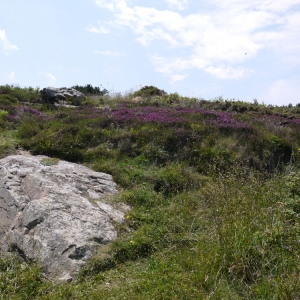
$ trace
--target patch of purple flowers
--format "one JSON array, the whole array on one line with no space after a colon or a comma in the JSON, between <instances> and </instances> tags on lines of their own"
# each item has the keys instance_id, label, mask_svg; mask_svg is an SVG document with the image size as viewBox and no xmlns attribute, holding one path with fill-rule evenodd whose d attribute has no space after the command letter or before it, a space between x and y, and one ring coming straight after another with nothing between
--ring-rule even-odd
<instances>
[{"instance_id":1,"label":"patch of purple flowers","mask_svg":"<svg viewBox=\"0 0 300 300\"><path fill-rule=\"evenodd\" d=\"M14 114L7 115L7 119L11 121L17 121L25 117L26 116L36 116L45 119L47 118L47 115L35 109L25 106L20 106L18 107L17 107Z\"/></svg>"},{"instance_id":2,"label":"patch of purple flowers","mask_svg":"<svg viewBox=\"0 0 300 300\"><path fill-rule=\"evenodd\" d=\"M130 108L132 109L123 108L113 111L112 116L112 120L118 122L130 122L137 121L135 122L154 123L164 124L175 123L180 123L184 122L184 118L177 113L177 112L167 108L149 107L140 107L138 108Z\"/></svg>"},{"instance_id":3,"label":"patch of purple flowers","mask_svg":"<svg viewBox=\"0 0 300 300\"><path fill-rule=\"evenodd\" d=\"M250 129L251 127L250 125L243 122L237 121L232 114L225 112L214 112L215 117L216 115L216 120L214 120L210 121L210 124L214 125L219 128L238 129Z\"/></svg>"},{"instance_id":4,"label":"patch of purple flowers","mask_svg":"<svg viewBox=\"0 0 300 300\"><path fill-rule=\"evenodd\" d=\"M130 122L134 122L166 124L181 124L187 122L192 122L197 123L199 122L214 126L218 128L245 129L249 129L252 127L250 125L243 122L237 121L235 117L232 113L224 112L215 112L207 110L201 109L192 109L184 108L176 107L178 108L155 107L142 107L132 108L120 107L122 108L115 109L112 113L112 120L115 122L121 122L125 123Z\"/></svg>"},{"instance_id":5,"label":"patch of purple flowers","mask_svg":"<svg viewBox=\"0 0 300 300\"><path fill-rule=\"evenodd\" d=\"M257 119L255 120L260 123L265 123L280 126L284 126L290 124L300 125L300 119L295 118L291 118L282 116L270 115L272 116L264 116Z\"/></svg>"}]
</instances>

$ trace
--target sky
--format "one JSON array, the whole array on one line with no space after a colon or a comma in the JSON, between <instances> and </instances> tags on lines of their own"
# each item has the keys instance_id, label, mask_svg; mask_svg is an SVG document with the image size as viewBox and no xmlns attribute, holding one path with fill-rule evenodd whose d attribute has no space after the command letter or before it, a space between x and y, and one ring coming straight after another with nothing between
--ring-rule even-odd
<instances>
[{"instance_id":1,"label":"sky","mask_svg":"<svg viewBox=\"0 0 300 300\"><path fill-rule=\"evenodd\" d=\"M300 0L138 0L25 0L0 0L0 85L10 84L25 87L67 87L90 84L104 88L113 93L123 93L136 90L146 85L152 85L171 93L176 92L183 96L195 97L209 100L220 97L251 102L255 99L260 103L277 105L300 104Z\"/></svg>"}]
</instances>

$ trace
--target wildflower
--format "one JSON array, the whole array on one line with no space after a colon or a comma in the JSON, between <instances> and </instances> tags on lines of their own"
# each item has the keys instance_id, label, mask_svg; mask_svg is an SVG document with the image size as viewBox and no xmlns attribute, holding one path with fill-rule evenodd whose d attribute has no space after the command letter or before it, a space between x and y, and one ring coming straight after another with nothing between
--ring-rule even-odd
<instances>
[{"instance_id":1,"label":"wildflower","mask_svg":"<svg viewBox=\"0 0 300 300\"><path fill-rule=\"evenodd\" d=\"M130 219L130 216L128 215L127 214L126 219Z\"/></svg>"},{"instance_id":2,"label":"wildflower","mask_svg":"<svg viewBox=\"0 0 300 300\"><path fill-rule=\"evenodd\" d=\"M136 243L132 240L130 240L130 243L133 245Z\"/></svg>"}]
</instances>

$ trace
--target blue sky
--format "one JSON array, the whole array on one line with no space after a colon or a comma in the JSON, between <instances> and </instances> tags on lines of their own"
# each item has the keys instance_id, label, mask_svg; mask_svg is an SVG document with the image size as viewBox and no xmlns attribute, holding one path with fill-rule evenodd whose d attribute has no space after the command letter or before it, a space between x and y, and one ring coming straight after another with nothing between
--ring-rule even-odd
<instances>
[{"instance_id":1,"label":"blue sky","mask_svg":"<svg viewBox=\"0 0 300 300\"><path fill-rule=\"evenodd\" d=\"M56 0L0 0L0 84L17 84L21 86L43 87L50 86L58 87L90 84L103 87L112 92L124 92L137 89L145 85L153 85L169 93L176 92L184 96L192 96L210 99L221 96L226 99L238 99L251 102L255 97L260 103L282 105L300 103L300 0L142 0L74 0L70 1Z\"/></svg>"}]
</instances>

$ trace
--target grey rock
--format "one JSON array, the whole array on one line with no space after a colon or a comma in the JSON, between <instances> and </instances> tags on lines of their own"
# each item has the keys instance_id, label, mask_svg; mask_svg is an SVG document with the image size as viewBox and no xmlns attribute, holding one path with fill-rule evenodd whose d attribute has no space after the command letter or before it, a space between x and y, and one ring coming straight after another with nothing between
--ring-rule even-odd
<instances>
[{"instance_id":1,"label":"grey rock","mask_svg":"<svg viewBox=\"0 0 300 300\"><path fill-rule=\"evenodd\" d=\"M140 103L145 99L143 97L139 96L132 99L132 101L136 103Z\"/></svg>"},{"instance_id":2,"label":"grey rock","mask_svg":"<svg viewBox=\"0 0 300 300\"><path fill-rule=\"evenodd\" d=\"M54 103L52 102L56 102L59 100L65 100L68 98L73 98L81 100L85 99L85 95L82 93L76 90L77 89L63 87L61 88L47 87L43 89L40 92L44 101L48 101Z\"/></svg>"},{"instance_id":3,"label":"grey rock","mask_svg":"<svg viewBox=\"0 0 300 300\"><path fill-rule=\"evenodd\" d=\"M84 166L59 160L55 165L44 165L45 156L13 155L0 160L0 247L1 255L8 255L13 252L17 253L25 260L38 262L42 265L44 273L49 277L58 279L62 281L69 281L76 277L80 269L85 263L99 248L117 238L117 233L112 223L122 223L125 219L124 214L131 208L122 204L117 207L110 203L108 195L116 193L116 186L110 175L94 171Z\"/></svg>"}]
</instances>

